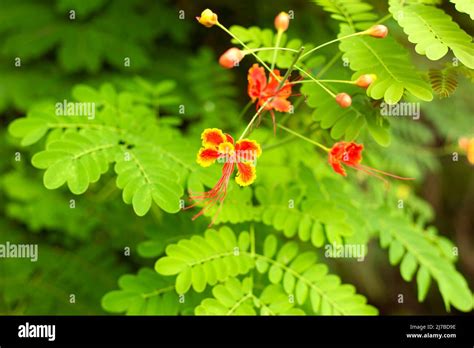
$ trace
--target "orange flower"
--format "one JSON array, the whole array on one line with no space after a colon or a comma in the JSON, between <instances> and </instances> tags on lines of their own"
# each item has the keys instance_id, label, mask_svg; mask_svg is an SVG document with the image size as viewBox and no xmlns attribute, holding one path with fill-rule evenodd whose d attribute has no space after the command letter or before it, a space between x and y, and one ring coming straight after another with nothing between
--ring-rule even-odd
<instances>
[{"instance_id":1,"label":"orange flower","mask_svg":"<svg viewBox=\"0 0 474 348\"><path fill-rule=\"evenodd\" d=\"M362 152L365 147L361 144L357 144L354 142L348 142L342 141L334 144L329 152L328 159L329 163L335 172L343 176L347 176L346 172L343 166L344 165L357 169L377 178L387 183L387 181L378 174L380 174L392 177L401 180L413 180L413 178L407 178L394 175L377 169L360 164L362 160Z\"/></svg>"},{"instance_id":2,"label":"orange flower","mask_svg":"<svg viewBox=\"0 0 474 348\"><path fill-rule=\"evenodd\" d=\"M209 191L195 195L191 195L191 199L197 202L186 209L191 208L199 203L203 203L204 205L200 212L193 217L193 220L200 216L217 204L222 204L226 197L228 184L231 176L237 167L237 174L234 180L241 186L247 186L253 183L256 178L256 160L261 154L261 147L256 141L245 139L240 140L235 143L233 138L228 133L224 133L219 129L213 128L204 130L201 136L202 142L202 146L197 155L197 163L204 167L208 167L216 162L224 163L221 177L214 187ZM215 213L210 225L211 226L214 222L221 207L220 205L216 213Z\"/></svg>"},{"instance_id":3,"label":"orange flower","mask_svg":"<svg viewBox=\"0 0 474 348\"><path fill-rule=\"evenodd\" d=\"M273 120L274 130L276 126L275 121L275 116L273 110L284 112L290 112L291 108L291 103L286 99L291 96L292 90L290 81L286 81L280 89L279 86L282 78L278 69L273 70L277 78L271 73L268 84L264 69L257 64L255 64L249 69L248 76L248 94L253 102L258 101L256 105L257 109L265 104L264 110L270 111Z\"/></svg>"}]
</instances>

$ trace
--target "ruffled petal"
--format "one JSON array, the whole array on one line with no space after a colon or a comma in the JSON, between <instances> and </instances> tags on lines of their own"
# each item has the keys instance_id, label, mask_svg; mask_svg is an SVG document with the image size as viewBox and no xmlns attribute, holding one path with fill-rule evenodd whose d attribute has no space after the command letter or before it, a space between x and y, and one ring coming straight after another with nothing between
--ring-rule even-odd
<instances>
[{"instance_id":1,"label":"ruffled petal","mask_svg":"<svg viewBox=\"0 0 474 348\"><path fill-rule=\"evenodd\" d=\"M197 163L203 167L207 167L214 163L219 157L220 155L218 151L216 149L208 147L207 148L203 147L199 151L197 155Z\"/></svg>"},{"instance_id":2,"label":"ruffled petal","mask_svg":"<svg viewBox=\"0 0 474 348\"><path fill-rule=\"evenodd\" d=\"M291 108L291 103L287 100L286 99L277 97L272 100L270 104L271 108L275 109L276 111L285 112L289 112Z\"/></svg>"},{"instance_id":3,"label":"ruffled petal","mask_svg":"<svg viewBox=\"0 0 474 348\"><path fill-rule=\"evenodd\" d=\"M355 142L351 142L345 147L344 162L345 163L349 165L354 165L360 163L362 159L362 151L364 147L363 145L354 143ZM346 155L347 153L347 159L346 157L345 159Z\"/></svg>"},{"instance_id":4,"label":"ruffled petal","mask_svg":"<svg viewBox=\"0 0 474 348\"><path fill-rule=\"evenodd\" d=\"M255 64L249 69L248 76L248 95L254 100L260 97L264 89L266 88L267 82L265 74L264 69L257 64Z\"/></svg>"},{"instance_id":5,"label":"ruffled petal","mask_svg":"<svg viewBox=\"0 0 474 348\"><path fill-rule=\"evenodd\" d=\"M256 177L256 170L255 166L248 162L244 163L245 162L241 162L237 163L237 170L238 172L235 178L235 181L241 186L247 186L251 184L255 181Z\"/></svg>"},{"instance_id":6,"label":"ruffled petal","mask_svg":"<svg viewBox=\"0 0 474 348\"><path fill-rule=\"evenodd\" d=\"M334 171L339 174L343 176L347 176L347 175L344 168L343 167L340 161L334 160L330 158L329 161Z\"/></svg>"},{"instance_id":7,"label":"ruffled petal","mask_svg":"<svg viewBox=\"0 0 474 348\"><path fill-rule=\"evenodd\" d=\"M221 143L225 141L226 141L226 137L224 133L219 129L215 128L208 128L203 131L201 135L202 143L203 147L215 147L215 148Z\"/></svg>"},{"instance_id":8,"label":"ruffled petal","mask_svg":"<svg viewBox=\"0 0 474 348\"><path fill-rule=\"evenodd\" d=\"M260 146L257 142L253 140L244 139L238 141L235 146L236 154L238 159L241 159L249 161L253 161L258 157L261 155L262 151Z\"/></svg>"}]
</instances>

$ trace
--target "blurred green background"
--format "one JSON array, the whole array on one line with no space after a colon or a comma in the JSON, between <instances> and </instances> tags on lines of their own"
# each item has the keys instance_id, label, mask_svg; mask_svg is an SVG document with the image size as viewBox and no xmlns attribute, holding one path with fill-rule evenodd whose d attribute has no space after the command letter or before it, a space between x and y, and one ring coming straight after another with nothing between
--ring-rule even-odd
<instances>
[{"instance_id":1,"label":"blurred green background","mask_svg":"<svg viewBox=\"0 0 474 348\"><path fill-rule=\"evenodd\" d=\"M30 165L31 156L39 147L22 148L17 141L7 134L7 125L14 119L24 115L36 102L56 102L70 97L71 87L79 82L95 86L107 81L125 89L136 76L152 82L171 80L177 85L173 95L185 101L186 113L182 127L190 134L197 134L204 124L231 130L240 126L237 116L248 101L245 74L220 69L216 58L230 46L228 37L216 28L206 29L193 19L206 7L213 8L224 25L272 27L274 15L282 10L295 12L290 35L307 42L320 43L334 38L338 31L337 23L317 6L305 0L283 1L242 1L60 0L28 1L0 0L0 205L0 242L39 243L40 261L0 259L0 314L105 314L100 305L101 296L115 288L119 275L153 265L154 260L138 256L136 247L157 233L176 229L176 220L156 211L140 219L122 201L112 175L107 175L84 195L74 196L66 189L49 191L43 187L41 172ZM424 180L417 193L434 208L435 226L459 246L459 269L474 289L474 167L461 155L456 163L452 159L453 151L463 152L456 146L460 137L474 137L472 90L470 81L460 78L458 88L452 97L422 104L422 130L413 130L415 141L422 140L425 152L417 154L416 170L422 173ZM415 284L403 282L398 269L390 266L384 251L373 247L364 268L356 262L333 262L331 266L345 281L354 284L382 314L444 314L445 310L436 286L431 289L427 300L421 304L417 302ZM393 35L406 46L420 70L441 69L445 62L431 62L417 55L400 30L394 28ZM472 22L448 5L443 8L467 31L472 33ZM382 17L387 13L386 1L370 1ZM338 50L333 45L322 53L329 60ZM404 167L407 151L399 156L395 168ZM402 307L395 301L401 292L409 302ZM410 132L409 125L394 128L394 132ZM341 65L334 73L350 75ZM168 231L167 241L175 241L177 237ZM198 223L195 228L202 231L206 223ZM71 198L75 200L75 209L69 208ZM125 57L130 58L130 66L124 66ZM177 115L177 110L170 107L168 113ZM126 248L130 248L131 256L125 255ZM75 295L75 303L70 302L70 295ZM249 60L242 63L245 67L253 62ZM22 66L15 66L18 57Z\"/></svg>"}]
</instances>

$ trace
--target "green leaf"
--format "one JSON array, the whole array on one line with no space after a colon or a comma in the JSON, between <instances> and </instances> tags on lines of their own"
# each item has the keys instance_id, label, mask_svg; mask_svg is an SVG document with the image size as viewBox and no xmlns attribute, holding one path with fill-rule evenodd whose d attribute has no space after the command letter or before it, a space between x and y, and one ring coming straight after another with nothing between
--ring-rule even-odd
<instances>
[{"instance_id":1,"label":"green leaf","mask_svg":"<svg viewBox=\"0 0 474 348\"><path fill-rule=\"evenodd\" d=\"M431 60L438 60L444 57L450 48L454 54L463 64L472 69L474 68L474 45L472 42L472 37L465 32L442 10L435 7L421 4L416 4L402 5L399 0L391 0L389 10L407 35L409 41L416 44L415 49L418 54L424 55Z\"/></svg>"},{"instance_id":2,"label":"green leaf","mask_svg":"<svg viewBox=\"0 0 474 348\"><path fill-rule=\"evenodd\" d=\"M177 315L181 309L179 305L178 297L174 290L174 286L164 279L151 269L144 268L139 271L137 275L124 275L119 280L120 290L115 290L108 293L102 298L102 307L107 311L113 313L125 313L129 315Z\"/></svg>"},{"instance_id":3,"label":"green leaf","mask_svg":"<svg viewBox=\"0 0 474 348\"><path fill-rule=\"evenodd\" d=\"M474 2L471 0L449 0L454 4L457 11L469 14L470 18L474 20Z\"/></svg>"},{"instance_id":4,"label":"green leaf","mask_svg":"<svg viewBox=\"0 0 474 348\"><path fill-rule=\"evenodd\" d=\"M363 74L367 74L376 73L377 79L367 88L367 95L374 99L378 100L384 98L385 102L389 104L395 104L401 99L402 95L405 91L422 100L428 101L432 100L431 90L427 82L423 80L418 72L413 66L404 48L395 41L392 37L388 36L382 40L375 38L363 36L358 36L351 38L342 40L339 47L343 53L343 57L349 61L349 65L352 70L357 72L353 75L353 80ZM342 25L340 36L344 36L353 32L348 26Z\"/></svg>"},{"instance_id":5,"label":"green leaf","mask_svg":"<svg viewBox=\"0 0 474 348\"><path fill-rule=\"evenodd\" d=\"M418 271L416 281L417 281L418 293L418 301L423 302L426 297L428 291L430 286L431 280L430 274L426 267L421 266L419 270Z\"/></svg>"},{"instance_id":6,"label":"green leaf","mask_svg":"<svg viewBox=\"0 0 474 348\"><path fill-rule=\"evenodd\" d=\"M416 258L412 254L408 253L406 253L401 263L400 269L402 277L405 281L411 281L416 271L418 264Z\"/></svg>"},{"instance_id":7,"label":"green leaf","mask_svg":"<svg viewBox=\"0 0 474 348\"><path fill-rule=\"evenodd\" d=\"M159 273L165 275L177 275L176 282L176 289L178 293L183 294L187 292L192 285L196 292L203 292L207 284L213 285L218 281L222 282L239 274L245 274L255 266L254 260L243 250L235 251L238 246L237 239L233 231L227 227L222 227L219 231L213 230L206 230L204 237L198 236L194 236L189 239L182 239L176 244L171 244L166 247L166 255L158 260L155 265L155 270Z\"/></svg>"}]
</instances>

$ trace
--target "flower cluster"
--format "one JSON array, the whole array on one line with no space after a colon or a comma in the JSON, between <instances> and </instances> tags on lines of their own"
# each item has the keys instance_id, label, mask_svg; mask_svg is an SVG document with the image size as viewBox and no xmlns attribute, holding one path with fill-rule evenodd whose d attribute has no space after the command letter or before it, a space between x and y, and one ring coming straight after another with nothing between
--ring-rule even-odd
<instances>
[{"instance_id":1,"label":"flower cluster","mask_svg":"<svg viewBox=\"0 0 474 348\"><path fill-rule=\"evenodd\" d=\"M197 19L203 25L207 27L217 26L224 30L242 45L244 49L232 47L225 51L219 58L219 64L226 69L237 67L244 57L250 54L256 57L262 65L253 64L248 71L247 77L248 81L247 93L251 100L256 106L257 111L238 141L234 141L233 137L219 129L213 128L204 130L201 135L202 146L197 155L197 163L203 167L208 167L217 162L223 164L221 178L211 190L189 196L195 202L186 209L203 204L202 209L195 215L193 219L216 207L216 211L211 222L213 224L219 212L226 197L230 179L236 170L235 180L239 186L250 186L256 179L256 161L262 152L260 145L254 140L242 139L258 116L259 121L263 111L270 111L276 135L276 128L275 111L286 113L292 112L292 104L288 99L292 94L292 87L296 84L306 82L322 83L300 68L304 75L311 77L311 80L303 80L303 75L290 83L289 78L292 70L300 57L302 50L296 52L295 61L283 78L278 69L274 69L275 60L279 47L267 48L275 50L273 62L270 69L255 53L259 49L250 49L218 21L218 15L206 8ZM362 158L363 145L352 142L339 141L330 149L316 142L279 125L282 128L328 151L328 160L334 171L343 176L347 175L344 166L350 167L384 180L380 175L385 175L404 180L409 179L396 176L361 164ZM274 24L277 31L276 46L283 32L288 29L290 22L290 17L286 12L281 12L275 17ZM376 74L363 74L353 81L326 80L329 82L349 83L367 89L376 79ZM367 30L346 36L363 35L369 35L376 38L383 38L387 36L389 30L383 25L375 25ZM334 94L328 89L324 88L343 109L351 106L352 100L351 96L345 92ZM306 53L311 54L317 47ZM269 74L267 79L265 68Z\"/></svg>"}]
</instances>

